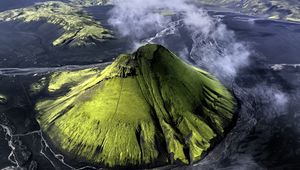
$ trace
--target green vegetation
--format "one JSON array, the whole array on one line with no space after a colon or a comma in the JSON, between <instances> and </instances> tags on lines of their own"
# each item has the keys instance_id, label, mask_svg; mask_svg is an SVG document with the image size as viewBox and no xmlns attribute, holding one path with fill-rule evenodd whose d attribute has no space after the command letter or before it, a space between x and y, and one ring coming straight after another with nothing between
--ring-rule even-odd
<instances>
[{"instance_id":1,"label":"green vegetation","mask_svg":"<svg viewBox=\"0 0 300 170\"><path fill-rule=\"evenodd\" d=\"M56 1L48 1L50 2L39 3L31 7L11 10L0 13L0 21L12 21L17 20L27 22L41 21L45 21L48 23L57 25L63 27L64 33L59 37L52 42L54 46L66 45L73 46L84 46L95 45L95 42L100 42L106 39L112 38L111 32L100 25L100 23L89 16L79 7L69 5L65 3Z\"/></svg>"},{"instance_id":2,"label":"green vegetation","mask_svg":"<svg viewBox=\"0 0 300 170\"><path fill-rule=\"evenodd\" d=\"M159 13L160 15L165 16L172 16L176 14L172 11L170 10L169 10L160 10Z\"/></svg>"},{"instance_id":3,"label":"green vegetation","mask_svg":"<svg viewBox=\"0 0 300 170\"><path fill-rule=\"evenodd\" d=\"M71 4L85 7L100 5L104 5L110 2L108 1L110 0L69 0L69 4L70 2Z\"/></svg>"},{"instance_id":4,"label":"green vegetation","mask_svg":"<svg viewBox=\"0 0 300 170\"><path fill-rule=\"evenodd\" d=\"M59 72L53 73L50 79L48 90L50 92L54 92L60 89L65 88L69 86L76 85L84 80L93 76L100 73L100 71L96 69L84 69L86 70L75 71L71 71Z\"/></svg>"},{"instance_id":5,"label":"green vegetation","mask_svg":"<svg viewBox=\"0 0 300 170\"><path fill-rule=\"evenodd\" d=\"M237 8L241 8L242 11L245 12L256 15L257 14L265 16L270 18L271 19L281 19L290 21L299 22L300 20L300 6L297 4L298 2L290 0L289 1L279 0L246 0L242 1L238 0L195 0L203 4L214 5L232 7Z\"/></svg>"},{"instance_id":6,"label":"green vegetation","mask_svg":"<svg viewBox=\"0 0 300 170\"><path fill-rule=\"evenodd\" d=\"M187 64L175 55L162 46L150 44L142 47L133 54L121 55L110 65L100 72L97 68L75 71L70 71L54 73L50 78L48 89L50 98L41 99L36 103L37 119L42 129L50 138L57 147L78 159L108 167L127 166L142 166L147 165L154 166L159 162L163 164L170 164L174 162L179 162L187 164L200 160L209 149L224 135L224 131L232 122L235 109L234 99L228 90L207 72Z\"/></svg>"},{"instance_id":7,"label":"green vegetation","mask_svg":"<svg viewBox=\"0 0 300 170\"><path fill-rule=\"evenodd\" d=\"M44 77L42 78L37 82L31 85L29 92L31 95L35 95L40 93L45 87L47 85L46 78Z\"/></svg>"},{"instance_id":8,"label":"green vegetation","mask_svg":"<svg viewBox=\"0 0 300 170\"><path fill-rule=\"evenodd\" d=\"M7 99L6 96L5 96L1 94L0 95L0 105L3 105L7 103Z\"/></svg>"}]
</instances>

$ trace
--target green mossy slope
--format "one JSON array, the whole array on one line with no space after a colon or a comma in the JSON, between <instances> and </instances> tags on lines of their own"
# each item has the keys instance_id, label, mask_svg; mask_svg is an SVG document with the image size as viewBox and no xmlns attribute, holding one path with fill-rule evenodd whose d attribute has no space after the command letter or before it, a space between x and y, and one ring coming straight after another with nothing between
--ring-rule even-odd
<instances>
[{"instance_id":1,"label":"green mossy slope","mask_svg":"<svg viewBox=\"0 0 300 170\"><path fill-rule=\"evenodd\" d=\"M164 164L170 164L174 162L181 162L187 164L201 159L206 151L212 147L216 140L224 135L224 129L232 123L235 106L234 99L227 89L223 86L213 77L204 71L189 65L162 46L149 44L142 47L131 55L121 55L109 66L102 71L86 70L56 73L51 78L48 89L51 96L52 92L56 94L63 88L69 90L59 97L52 97L37 102L36 109L39 113L37 119L43 130L53 141L56 146L78 159L83 159L89 162L109 167L128 166L141 166L148 165L155 166L158 162Z\"/></svg>"}]
</instances>

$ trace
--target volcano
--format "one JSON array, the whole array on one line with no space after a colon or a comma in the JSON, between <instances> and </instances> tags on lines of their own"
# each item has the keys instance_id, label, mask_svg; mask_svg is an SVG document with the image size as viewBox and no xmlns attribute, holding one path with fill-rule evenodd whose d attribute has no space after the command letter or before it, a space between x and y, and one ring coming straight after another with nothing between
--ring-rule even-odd
<instances>
[{"instance_id":1,"label":"volcano","mask_svg":"<svg viewBox=\"0 0 300 170\"><path fill-rule=\"evenodd\" d=\"M235 99L229 91L215 78L207 72L188 64L164 47L156 44L148 44L141 47L132 54L122 54L110 65L103 69L93 68L82 70L57 72L52 75L46 88L48 96L38 100L35 107L37 113L37 119L43 131L60 150L76 159L81 160L97 165L101 165L105 167L126 167L130 166L145 167L154 167L160 165L177 164L191 164L201 159L226 133L226 129L232 125L236 109Z\"/></svg>"}]
</instances>

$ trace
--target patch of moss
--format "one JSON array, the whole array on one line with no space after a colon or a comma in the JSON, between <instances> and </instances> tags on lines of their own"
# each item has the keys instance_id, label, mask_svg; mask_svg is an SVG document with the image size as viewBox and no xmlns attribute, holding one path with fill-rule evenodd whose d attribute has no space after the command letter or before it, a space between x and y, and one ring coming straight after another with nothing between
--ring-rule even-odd
<instances>
[{"instance_id":1,"label":"patch of moss","mask_svg":"<svg viewBox=\"0 0 300 170\"><path fill-rule=\"evenodd\" d=\"M95 6L100 5L104 5L108 3L109 3L110 0L68 0L68 2L74 5L82 6L84 7Z\"/></svg>"},{"instance_id":2,"label":"patch of moss","mask_svg":"<svg viewBox=\"0 0 300 170\"><path fill-rule=\"evenodd\" d=\"M95 42L100 42L106 39L112 38L111 32L101 26L101 23L95 20L90 16L85 13L80 7L73 6L62 2L54 1L47 1L49 2L38 3L31 7L11 10L0 13L0 21L9 21L18 20L26 22L42 21L46 21L48 23L57 25L63 27L64 33L59 37L53 41L53 45L56 46L66 45L73 46L84 46L95 45Z\"/></svg>"},{"instance_id":3,"label":"patch of moss","mask_svg":"<svg viewBox=\"0 0 300 170\"><path fill-rule=\"evenodd\" d=\"M224 135L224 131L232 122L235 109L235 101L231 94L223 85L207 72L187 64L178 57L162 46L149 44L140 48L133 54L121 55L110 65L102 71L88 70L55 73L51 76L49 86L49 94L68 85L70 90L58 97L46 98L37 102L36 109L39 113L37 119L42 129L50 138L56 146L78 159L83 159L91 163L110 167L143 166L147 165L153 166L158 163L167 164L178 162L187 164L199 161L208 150L213 146L215 141Z\"/></svg>"},{"instance_id":4,"label":"patch of moss","mask_svg":"<svg viewBox=\"0 0 300 170\"><path fill-rule=\"evenodd\" d=\"M0 105L5 105L7 103L7 99L6 96L0 94Z\"/></svg>"},{"instance_id":5,"label":"patch of moss","mask_svg":"<svg viewBox=\"0 0 300 170\"><path fill-rule=\"evenodd\" d=\"M72 71L56 72L52 74L50 80L48 88L49 93L50 92L55 92L60 89L65 88L68 86L72 86L76 85L81 82L99 73L100 73L100 71L96 69L90 68L92 69L87 69L76 71Z\"/></svg>"},{"instance_id":6,"label":"patch of moss","mask_svg":"<svg viewBox=\"0 0 300 170\"><path fill-rule=\"evenodd\" d=\"M47 84L46 85L47 81L46 83L46 77L41 78L38 82L37 82L31 85L29 91L30 95L36 95L40 93L45 87Z\"/></svg>"}]
</instances>

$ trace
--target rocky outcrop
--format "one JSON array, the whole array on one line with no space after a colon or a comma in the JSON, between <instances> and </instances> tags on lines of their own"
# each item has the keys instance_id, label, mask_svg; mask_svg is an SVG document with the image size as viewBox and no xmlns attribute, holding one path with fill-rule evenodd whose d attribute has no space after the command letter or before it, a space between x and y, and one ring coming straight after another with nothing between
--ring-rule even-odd
<instances>
[{"instance_id":1,"label":"rocky outcrop","mask_svg":"<svg viewBox=\"0 0 300 170\"><path fill-rule=\"evenodd\" d=\"M3 105L7 103L7 99L6 96L0 94L0 105Z\"/></svg>"}]
</instances>

